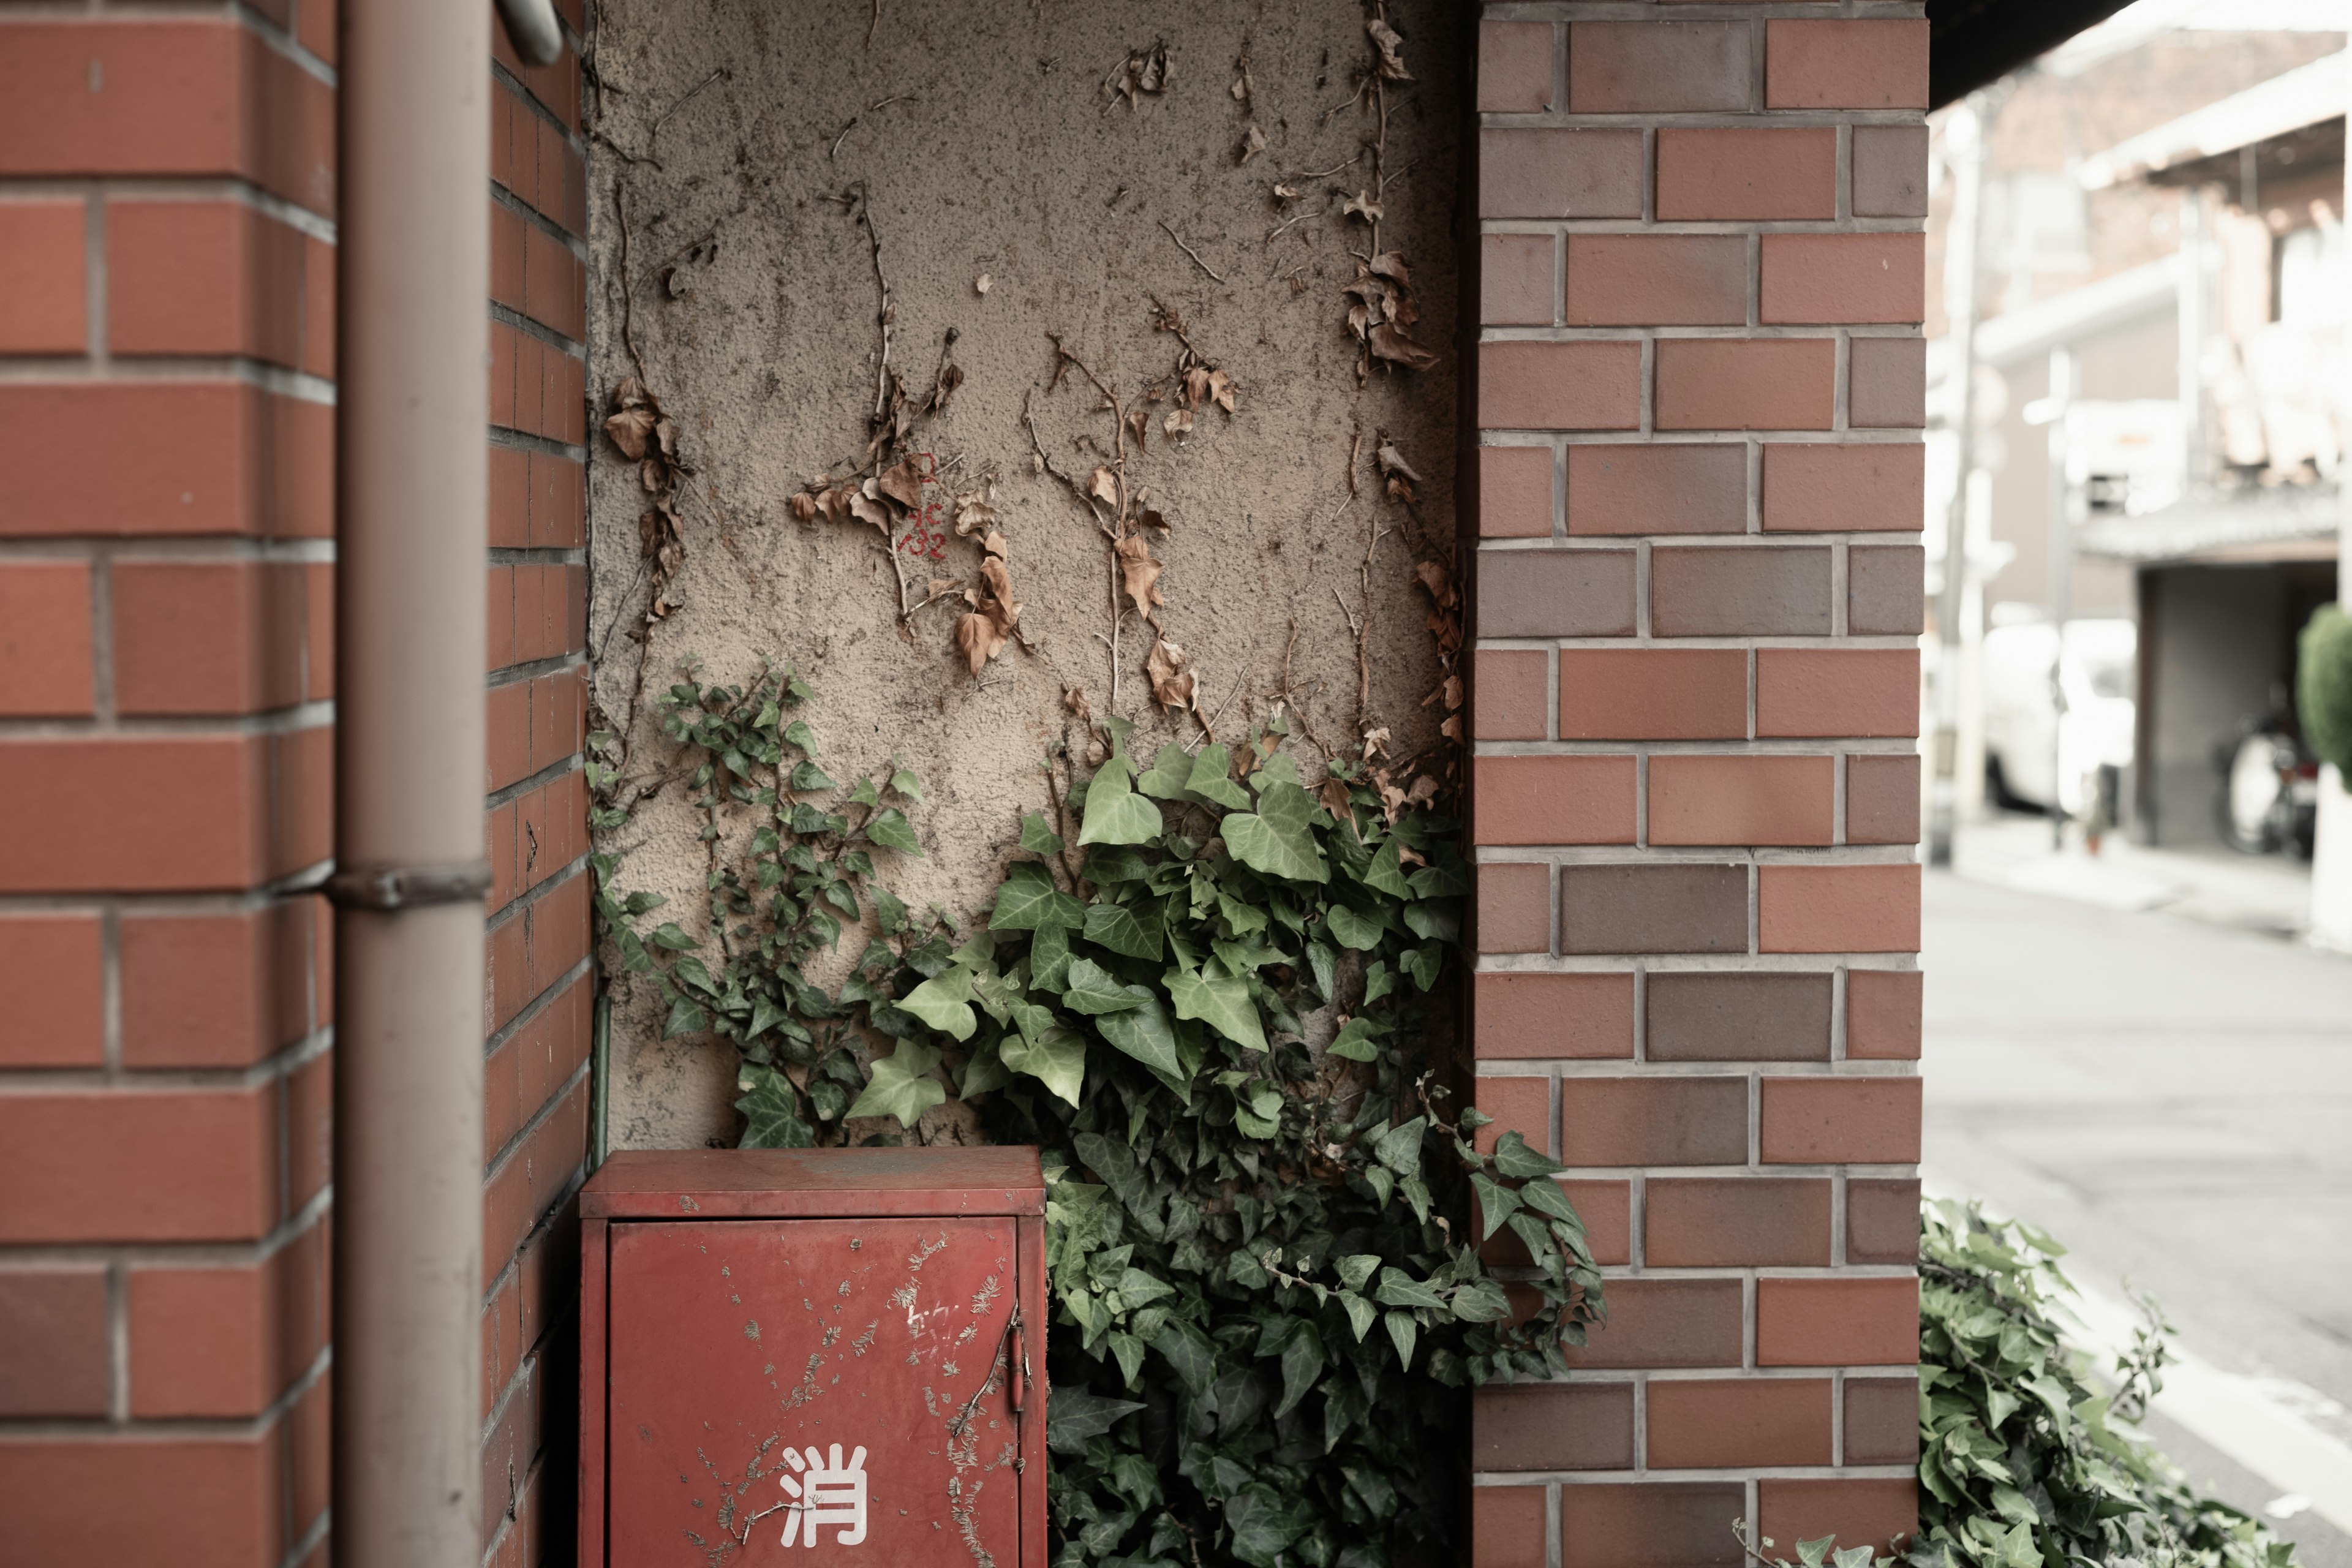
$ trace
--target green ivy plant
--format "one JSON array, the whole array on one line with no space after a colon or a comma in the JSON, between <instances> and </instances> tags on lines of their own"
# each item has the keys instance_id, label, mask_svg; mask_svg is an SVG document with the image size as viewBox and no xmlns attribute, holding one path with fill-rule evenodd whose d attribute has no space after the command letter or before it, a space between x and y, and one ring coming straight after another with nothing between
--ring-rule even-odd
<instances>
[{"instance_id":1,"label":"green ivy plant","mask_svg":"<svg viewBox=\"0 0 2352 1568\"><path fill-rule=\"evenodd\" d=\"M1907 1555L1916 1568L2063 1568L2088 1563L2126 1562L2204 1568L2289 1568L2294 1548L2241 1510L2195 1493L2166 1459L2120 1425L2137 1420L2160 1384L2164 1323L2157 1314L2118 1363L2113 1393L2100 1392L2086 1357L2066 1349L2052 1313L2074 1289L2056 1262L2065 1249L2028 1224L1989 1220L1978 1205L1941 1202L1924 1205L1922 1232L1920 1531Z\"/></svg>"},{"instance_id":2,"label":"green ivy plant","mask_svg":"<svg viewBox=\"0 0 2352 1568\"><path fill-rule=\"evenodd\" d=\"M1509 1132L1481 1152L1475 1110L1450 1116L1424 1047L1468 884L1454 823L1424 809L1389 810L1359 767L1342 762L1311 793L1284 752L1279 721L1240 745L1166 746L1139 768L1114 721L1108 760L1068 792L1074 842L1040 815L1028 816L984 926L964 935L938 910L919 927L876 879L872 847L919 854L900 806L919 793L903 771L845 789L817 768L814 733L785 716L808 692L787 670L769 670L748 689L681 680L662 700L662 728L690 759L710 858L709 936L637 925L657 901L614 890L614 860L599 856L599 910L623 963L660 981L669 1034L715 1033L741 1052L745 1146L838 1142L847 1117L888 1116L908 1128L953 1089L997 1141L1037 1143L1050 1181L1047 1239L1053 1300L1049 1484L1058 1564L1381 1568L1405 1542L1447 1542L1462 1388L1498 1376L1549 1376L1602 1312L1601 1275L1552 1163ZM870 910L876 931L845 983L828 995L801 967ZM1507 1284L1481 1260L1480 1246L1507 1228L1530 1259ZM758 814L746 866L721 864L719 846L742 841L729 805ZM867 1031L896 1040L887 1057L859 1050Z\"/></svg>"},{"instance_id":3,"label":"green ivy plant","mask_svg":"<svg viewBox=\"0 0 2352 1568\"><path fill-rule=\"evenodd\" d=\"M877 878L876 850L919 858L923 852L906 810L922 799L917 776L898 765L841 785L818 764L816 737L805 721L788 717L811 693L790 668L766 665L749 686L702 684L690 662L656 704L658 727L689 762L688 785L707 853L707 931L698 935L668 920L642 931L637 920L666 903L660 895L615 889L620 856L602 848L591 857L600 927L625 969L654 978L667 1006L662 1037L709 1033L737 1048L744 1147L803 1147L817 1143L819 1129L854 1116L919 1113L900 1084L922 1053L883 1063L870 1085L856 1049L859 1024L904 1037L922 1032L916 1021L886 1006L894 983L913 984L949 966L952 930L938 913L923 923ZM869 910L876 931L848 979L833 994L805 978L803 965L864 923ZM591 735L592 826L608 834L629 820L602 754L612 738ZM755 817L740 863L722 863L723 807L747 808Z\"/></svg>"}]
</instances>

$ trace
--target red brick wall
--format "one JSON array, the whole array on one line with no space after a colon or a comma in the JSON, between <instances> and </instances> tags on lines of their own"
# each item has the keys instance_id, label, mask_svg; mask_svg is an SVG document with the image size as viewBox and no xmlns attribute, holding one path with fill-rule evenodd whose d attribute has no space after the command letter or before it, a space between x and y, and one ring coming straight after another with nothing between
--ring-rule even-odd
<instances>
[{"instance_id":1,"label":"red brick wall","mask_svg":"<svg viewBox=\"0 0 2352 1568\"><path fill-rule=\"evenodd\" d=\"M1475 506L1473 830L1479 864L1473 1018L1479 1104L1571 1168L1564 1184L1591 1226L1612 1316L1562 1381L1483 1391L1474 1437L1475 1561L1485 1568L1610 1568L1739 1563L1735 1515L1773 1536L1884 1540L1912 1526L1918 1079L1917 657L1921 611L1921 342L1927 38L1918 6L1772 4L1629 21L1622 5L1493 5L1477 47Z\"/></svg>"},{"instance_id":2,"label":"red brick wall","mask_svg":"<svg viewBox=\"0 0 2352 1568\"><path fill-rule=\"evenodd\" d=\"M0 494L0 1529L12 1566L164 1560L226 1568L326 1560L332 939L321 884L332 849L335 61L331 0L260 0L126 14L55 6L0 16L0 400L17 461ZM582 164L576 60L539 72L493 66L496 262L490 294L504 385L493 387L489 837L497 875L486 1016L484 1555L520 1564L541 1554L550 1427L540 1367L569 1310L562 1225L584 1155L588 1016L584 806L578 771L583 630Z\"/></svg>"}]
</instances>

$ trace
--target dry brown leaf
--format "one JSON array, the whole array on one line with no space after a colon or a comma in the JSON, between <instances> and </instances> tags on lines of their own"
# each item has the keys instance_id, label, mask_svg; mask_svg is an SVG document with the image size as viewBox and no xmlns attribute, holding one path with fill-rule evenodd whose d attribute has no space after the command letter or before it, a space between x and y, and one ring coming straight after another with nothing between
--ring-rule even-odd
<instances>
[{"instance_id":1,"label":"dry brown leaf","mask_svg":"<svg viewBox=\"0 0 2352 1568\"><path fill-rule=\"evenodd\" d=\"M1008 552L1007 543L1002 532L991 531L982 541L983 552L988 556L999 559L1006 559Z\"/></svg>"},{"instance_id":2,"label":"dry brown leaf","mask_svg":"<svg viewBox=\"0 0 2352 1568\"><path fill-rule=\"evenodd\" d=\"M850 515L851 492L845 488L824 489L816 498L816 505L831 521L839 522Z\"/></svg>"},{"instance_id":3,"label":"dry brown leaf","mask_svg":"<svg viewBox=\"0 0 2352 1568\"><path fill-rule=\"evenodd\" d=\"M1369 192L1360 190L1359 194L1343 205L1343 216L1355 216L1363 217L1369 222L1377 222L1384 218L1384 205L1380 202L1373 200Z\"/></svg>"},{"instance_id":4,"label":"dry brown leaf","mask_svg":"<svg viewBox=\"0 0 2352 1568\"><path fill-rule=\"evenodd\" d=\"M1318 791L1320 803L1338 821L1344 823L1352 822L1353 805L1351 793L1345 783L1335 777L1328 777Z\"/></svg>"},{"instance_id":5,"label":"dry brown leaf","mask_svg":"<svg viewBox=\"0 0 2352 1568\"><path fill-rule=\"evenodd\" d=\"M1210 373L1203 366L1194 365L1185 372L1184 387L1181 396L1187 407L1196 409L1210 391L1211 382Z\"/></svg>"},{"instance_id":6,"label":"dry brown leaf","mask_svg":"<svg viewBox=\"0 0 2352 1568\"><path fill-rule=\"evenodd\" d=\"M1118 498L1118 483L1117 475L1108 466L1097 466L1090 476L1088 490L1090 495L1109 505L1117 506Z\"/></svg>"},{"instance_id":7,"label":"dry brown leaf","mask_svg":"<svg viewBox=\"0 0 2352 1568\"><path fill-rule=\"evenodd\" d=\"M1367 30L1377 47L1380 58L1378 70L1381 77L1390 80L1405 81L1413 79L1402 62L1400 52L1403 39L1394 29L1378 17L1367 21Z\"/></svg>"},{"instance_id":8,"label":"dry brown leaf","mask_svg":"<svg viewBox=\"0 0 2352 1568\"><path fill-rule=\"evenodd\" d=\"M1416 564L1414 572L1416 579L1441 608L1452 609L1459 601L1450 571L1444 563L1432 560L1424 560Z\"/></svg>"},{"instance_id":9,"label":"dry brown leaf","mask_svg":"<svg viewBox=\"0 0 2352 1568\"><path fill-rule=\"evenodd\" d=\"M1434 798L1438 786L1436 781L1428 775L1424 774L1416 777L1405 795L1406 801L1415 805L1423 805Z\"/></svg>"},{"instance_id":10,"label":"dry brown leaf","mask_svg":"<svg viewBox=\"0 0 2352 1568\"><path fill-rule=\"evenodd\" d=\"M917 459L910 455L880 475L873 481L874 488L909 510L919 510L922 503L921 492L924 478Z\"/></svg>"},{"instance_id":11,"label":"dry brown leaf","mask_svg":"<svg viewBox=\"0 0 2352 1568\"><path fill-rule=\"evenodd\" d=\"M955 633L955 644L965 658L970 674L977 678L987 662L1000 653L1006 640L1006 635L991 616L973 610L960 617Z\"/></svg>"},{"instance_id":12,"label":"dry brown leaf","mask_svg":"<svg viewBox=\"0 0 2352 1568\"><path fill-rule=\"evenodd\" d=\"M1078 687L1066 688L1064 704L1066 710L1082 722L1090 724L1093 718L1090 706L1083 689Z\"/></svg>"},{"instance_id":13,"label":"dry brown leaf","mask_svg":"<svg viewBox=\"0 0 2352 1568\"><path fill-rule=\"evenodd\" d=\"M1234 384L1223 370L1213 370L1209 375L1208 396L1229 415L1235 413Z\"/></svg>"},{"instance_id":14,"label":"dry brown leaf","mask_svg":"<svg viewBox=\"0 0 2352 1568\"><path fill-rule=\"evenodd\" d=\"M1185 711L1197 706L1197 677L1189 669L1190 658L1180 646L1163 637L1156 639L1146 659L1154 698L1165 710Z\"/></svg>"},{"instance_id":15,"label":"dry brown leaf","mask_svg":"<svg viewBox=\"0 0 2352 1568\"><path fill-rule=\"evenodd\" d=\"M1392 443L1384 440L1376 447L1376 458L1384 475L1401 475L1415 482L1423 482L1423 477L1417 473Z\"/></svg>"},{"instance_id":16,"label":"dry brown leaf","mask_svg":"<svg viewBox=\"0 0 2352 1568\"><path fill-rule=\"evenodd\" d=\"M1166 602L1155 584L1163 569L1161 563L1152 559L1146 542L1141 537L1130 536L1118 542L1116 549L1122 574L1123 590L1133 602L1138 612L1149 618L1151 607Z\"/></svg>"},{"instance_id":17,"label":"dry brown leaf","mask_svg":"<svg viewBox=\"0 0 2352 1568\"><path fill-rule=\"evenodd\" d=\"M1427 369L1439 363L1437 355L1413 342L1410 337L1391 323L1381 322L1372 326L1368 336L1371 353L1383 360L1418 370Z\"/></svg>"},{"instance_id":18,"label":"dry brown leaf","mask_svg":"<svg viewBox=\"0 0 2352 1568\"><path fill-rule=\"evenodd\" d=\"M1425 866L1429 863L1423 855L1409 845L1399 841L1399 854L1401 864L1413 866Z\"/></svg>"},{"instance_id":19,"label":"dry brown leaf","mask_svg":"<svg viewBox=\"0 0 2352 1568\"><path fill-rule=\"evenodd\" d=\"M1129 429L1137 443L1139 449L1148 451L1149 409L1139 406L1129 413L1127 422Z\"/></svg>"},{"instance_id":20,"label":"dry brown leaf","mask_svg":"<svg viewBox=\"0 0 2352 1568\"><path fill-rule=\"evenodd\" d=\"M1456 714L1447 718L1441 726L1441 734L1445 738L1458 743L1463 738L1460 715Z\"/></svg>"},{"instance_id":21,"label":"dry brown leaf","mask_svg":"<svg viewBox=\"0 0 2352 1568\"><path fill-rule=\"evenodd\" d=\"M1278 182L1272 186L1272 195L1277 203L1297 199L1300 193L1297 187L1289 184Z\"/></svg>"},{"instance_id":22,"label":"dry brown leaf","mask_svg":"<svg viewBox=\"0 0 2352 1568\"><path fill-rule=\"evenodd\" d=\"M1163 432L1171 438L1180 437L1190 434L1193 428L1194 417L1190 409L1179 406L1171 410L1162 422Z\"/></svg>"},{"instance_id":23,"label":"dry brown leaf","mask_svg":"<svg viewBox=\"0 0 2352 1568\"><path fill-rule=\"evenodd\" d=\"M935 602L960 585L954 578L931 578L927 582L925 604Z\"/></svg>"},{"instance_id":24,"label":"dry brown leaf","mask_svg":"<svg viewBox=\"0 0 2352 1568\"><path fill-rule=\"evenodd\" d=\"M1161 511L1154 508L1144 507L1139 510L1134 520L1139 527L1154 528L1165 531L1171 526Z\"/></svg>"},{"instance_id":25,"label":"dry brown leaf","mask_svg":"<svg viewBox=\"0 0 2352 1568\"><path fill-rule=\"evenodd\" d=\"M1246 103L1251 98L1254 89L1249 55L1244 53L1235 63L1237 74L1230 89L1231 96L1237 101Z\"/></svg>"},{"instance_id":26,"label":"dry brown leaf","mask_svg":"<svg viewBox=\"0 0 2352 1568\"><path fill-rule=\"evenodd\" d=\"M793 516L796 521L805 524L814 522L816 512L816 503L810 494L804 491L793 494L788 504Z\"/></svg>"},{"instance_id":27,"label":"dry brown leaf","mask_svg":"<svg viewBox=\"0 0 2352 1568\"><path fill-rule=\"evenodd\" d=\"M1386 251L1375 256L1369 264L1369 270L1373 274L1392 279L1398 284L1410 287L1411 280L1405 260L1399 252Z\"/></svg>"},{"instance_id":28,"label":"dry brown leaf","mask_svg":"<svg viewBox=\"0 0 2352 1568\"><path fill-rule=\"evenodd\" d=\"M999 520L999 513L984 498L982 492L972 492L956 496L954 528L959 536L969 537L994 525Z\"/></svg>"},{"instance_id":29,"label":"dry brown leaf","mask_svg":"<svg viewBox=\"0 0 2352 1568\"><path fill-rule=\"evenodd\" d=\"M858 521L872 524L887 539L893 534L894 521L887 508L878 500L861 494L854 494L847 502L850 514Z\"/></svg>"},{"instance_id":30,"label":"dry brown leaf","mask_svg":"<svg viewBox=\"0 0 2352 1568\"><path fill-rule=\"evenodd\" d=\"M1390 731L1383 726L1366 731L1363 739L1363 755L1367 762L1385 753L1391 736Z\"/></svg>"},{"instance_id":31,"label":"dry brown leaf","mask_svg":"<svg viewBox=\"0 0 2352 1568\"><path fill-rule=\"evenodd\" d=\"M1265 150L1268 142L1263 132L1255 124L1249 126L1241 146L1237 149L1236 163L1244 165Z\"/></svg>"}]
</instances>

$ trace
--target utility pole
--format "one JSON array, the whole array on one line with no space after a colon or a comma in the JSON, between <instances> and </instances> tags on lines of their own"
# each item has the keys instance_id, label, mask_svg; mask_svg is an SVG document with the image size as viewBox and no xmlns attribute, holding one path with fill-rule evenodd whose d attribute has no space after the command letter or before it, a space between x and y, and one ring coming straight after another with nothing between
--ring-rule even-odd
<instances>
[{"instance_id":1,"label":"utility pole","mask_svg":"<svg viewBox=\"0 0 2352 1568\"><path fill-rule=\"evenodd\" d=\"M1976 342L1980 294L1979 281L1983 179L1994 100L1982 89L1970 94L1953 114L1946 128L1948 153L1955 181L1953 211L1947 235L1944 280L1951 355L1948 375L1957 378L1958 396L1946 396L1954 421L1957 449L1954 481L1946 518L1941 584L1937 614L1939 647L1935 693L1937 719L1931 757L1933 770L1928 833L1928 863L1946 868L1952 863L1958 822L1958 733L1969 479L1976 466Z\"/></svg>"}]
</instances>

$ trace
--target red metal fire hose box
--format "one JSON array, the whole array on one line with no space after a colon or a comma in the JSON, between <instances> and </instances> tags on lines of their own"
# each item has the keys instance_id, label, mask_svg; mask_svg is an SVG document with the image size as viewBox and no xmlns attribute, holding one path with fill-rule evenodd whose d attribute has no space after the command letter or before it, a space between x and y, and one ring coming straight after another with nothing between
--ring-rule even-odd
<instances>
[{"instance_id":1,"label":"red metal fire hose box","mask_svg":"<svg viewBox=\"0 0 2352 1568\"><path fill-rule=\"evenodd\" d=\"M1034 1148L626 1152L610 1156L583 1189L581 1568L838 1563L868 1568L973 1563L982 1568L1042 1568L1045 1563L1045 1185Z\"/></svg>"}]
</instances>

